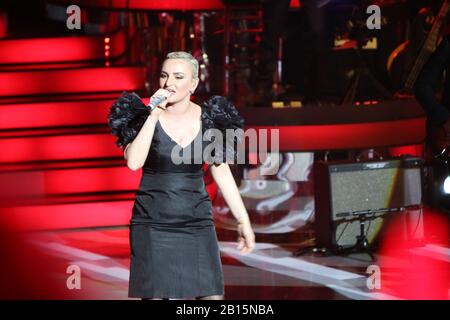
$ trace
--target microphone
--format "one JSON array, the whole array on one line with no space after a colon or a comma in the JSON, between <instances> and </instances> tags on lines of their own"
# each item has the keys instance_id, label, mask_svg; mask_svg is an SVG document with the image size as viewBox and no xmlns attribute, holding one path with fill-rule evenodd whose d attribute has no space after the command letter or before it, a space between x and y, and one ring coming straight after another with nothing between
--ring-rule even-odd
<instances>
[{"instance_id":1,"label":"microphone","mask_svg":"<svg viewBox=\"0 0 450 320\"><path fill-rule=\"evenodd\" d=\"M170 92L168 96L162 95L158 95L154 97L152 97L154 98L149 100L151 100L147 106L149 107L152 112L160 103L161 103L167 99L171 94Z\"/></svg>"}]
</instances>

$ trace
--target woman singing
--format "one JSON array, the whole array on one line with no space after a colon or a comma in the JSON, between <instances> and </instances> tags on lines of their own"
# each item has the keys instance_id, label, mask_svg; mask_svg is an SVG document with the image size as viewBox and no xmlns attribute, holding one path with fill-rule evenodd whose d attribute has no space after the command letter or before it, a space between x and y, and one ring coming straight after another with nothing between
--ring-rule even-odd
<instances>
[{"instance_id":1,"label":"woman singing","mask_svg":"<svg viewBox=\"0 0 450 320\"><path fill-rule=\"evenodd\" d=\"M224 299L224 283L217 238L212 213L212 205L203 180L203 162L208 163L213 177L238 223L238 248L243 255L251 252L255 244L255 238L248 215L231 172L224 152L216 152L212 162L204 158L203 151L213 140L206 138L210 129L219 130L225 135L225 129L241 129L244 122L233 105L223 97L213 96L201 106L191 102L191 97L198 84L198 61L188 52L173 52L168 54L162 66L160 77L160 89L150 98L150 102L165 100L152 110L144 105L135 93L123 93L110 109L109 124L113 132L118 138L116 144L124 149L124 157L130 170L144 169L134 204L130 224L130 244L131 250L129 296L145 299L192 298L201 299ZM183 161L174 160L180 152L184 154Z\"/></svg>"}]
</instances>

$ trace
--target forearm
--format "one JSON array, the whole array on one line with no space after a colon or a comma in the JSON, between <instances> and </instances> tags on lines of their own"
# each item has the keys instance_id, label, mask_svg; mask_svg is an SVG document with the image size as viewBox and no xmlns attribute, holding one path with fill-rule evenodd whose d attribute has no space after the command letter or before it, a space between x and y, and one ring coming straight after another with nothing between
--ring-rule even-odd
<instances>
[{"instance_id":1,"label":"forearm","mask_svg":"<svg viewBox=\"0 0 450 320\"><path fill-rule=\"evenodd\" d=\"M136 137L131 143L127 145L124 151L124 156L127 163L128 168L134 171L139 169L143 166L148 155L154 132L156 124L159 119L151 114L147 118L139 132Z\"/></svg>"},{"instance_id":2,"label":"forearm","mask_svg":"<svg viewBox=\"0 0 450 320\"><path fill-rule=\"evenodd\" d=\"M228 164L220 164L219 166L211 165L211 172L214 179L222 193L225 200L232 213L236 220L240 223L247 221L249 221L249 217L241 196L238 188L235 181Z\"/></svg>"}]
</instances>

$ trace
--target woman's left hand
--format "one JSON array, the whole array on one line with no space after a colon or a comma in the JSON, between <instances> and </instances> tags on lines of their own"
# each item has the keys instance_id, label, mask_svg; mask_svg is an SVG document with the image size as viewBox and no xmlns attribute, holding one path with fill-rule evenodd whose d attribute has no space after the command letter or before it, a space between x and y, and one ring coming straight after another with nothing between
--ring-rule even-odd
<instances>
[{"instance_id":1,"label":"woman's left hand","mask_svg":"<svg viewBox=\"0 0 450 320\"><path fill-rule=\"evenodd\" d=\"M238 224L238 247L237 247L240 252L241 255L245 255L249 253L254 249L255 245L255 235L252 228L249 220L246 221Z\"/></svg>"}]
</instances>

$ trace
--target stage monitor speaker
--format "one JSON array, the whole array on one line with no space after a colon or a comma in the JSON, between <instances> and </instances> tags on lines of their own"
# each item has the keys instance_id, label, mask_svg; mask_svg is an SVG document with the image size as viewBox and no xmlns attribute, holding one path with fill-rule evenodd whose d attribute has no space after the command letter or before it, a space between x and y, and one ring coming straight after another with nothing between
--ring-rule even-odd
<instances>
[{"instance_id":1,"label":"stage monitor speaker","mask_svg":"<svg viewBox=\"0 0 450 320\"><path fill-rule=\"evenodd\" d=\"M422 199L421 176L422 159L418 158L403 158L384 161L352 162L328 162L318 161L314 165L315 219L316 245L322 247L335 250L353 246L356 242L356 238L360 233L360 224L361 218L365 219L365 233L370 245L374 242L383 225L390 216L397 215L403 215L408 212L415 212L413 216L406 218L415 220L408 225L414 226L416 234L421 234L423 226L422 214L417 214L417 210L404 210L420 207ZM405 239L409 231L405 230Z\"/></svg>"}]
</instances>

